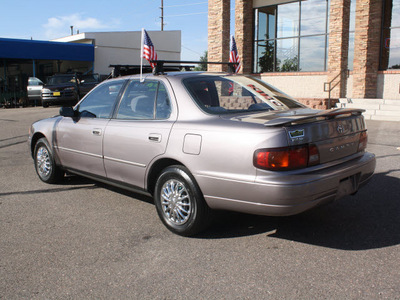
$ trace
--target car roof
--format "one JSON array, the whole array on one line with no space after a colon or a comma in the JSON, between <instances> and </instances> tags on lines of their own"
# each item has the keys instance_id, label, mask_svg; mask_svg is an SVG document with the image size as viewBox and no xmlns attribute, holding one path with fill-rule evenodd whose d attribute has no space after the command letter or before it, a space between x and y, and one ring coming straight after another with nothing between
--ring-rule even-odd
<instances>
[{"instance_id":1,"label":"car roof","mask_svg":"<svg viewBox=\"0 0 400 300\"><path fill-rule=\"evenodd\" d=\"M163 74L159 74L145 73L141 75L145 79L169 78L180 79L197 77L210 76L234 76L236 75L230 73L224 72L215 72L195 71L188 71L184 72L166 72ZM140 74L136 74L134 75L127 75L114 78L112 79L136 79L140 78Z\"/></svg>"}]
</instances>

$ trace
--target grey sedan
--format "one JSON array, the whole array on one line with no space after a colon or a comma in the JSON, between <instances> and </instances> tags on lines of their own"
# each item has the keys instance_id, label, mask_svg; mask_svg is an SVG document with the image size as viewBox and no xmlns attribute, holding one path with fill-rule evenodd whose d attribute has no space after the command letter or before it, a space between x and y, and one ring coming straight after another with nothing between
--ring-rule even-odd
<instances>
[{"instance_id":1,"label":"grey sedan","mask_svg":"<svg viewBox=\"0 0 400 300\"><path fill-rule=\"evenodd\" d=\"M30 148L38 176L44 182L55 183L61 180L66 172L80 175L123 188L152 195L159 217L169 230L181 235L193 235L205 229L209 222L212 210L229 210L261 215L282 216L296 214L354 193L372 177L375 169L375 155L366 152L367 132L361 109L314 110L306 107L275 88L260 80L249 76L217 73L185 72L160 75L146 75L143 80L136 76L122 77L106 81L96 87L73 108L60 108L60 115L34 123L30 130Z\"/></svg>"}]
</instances>

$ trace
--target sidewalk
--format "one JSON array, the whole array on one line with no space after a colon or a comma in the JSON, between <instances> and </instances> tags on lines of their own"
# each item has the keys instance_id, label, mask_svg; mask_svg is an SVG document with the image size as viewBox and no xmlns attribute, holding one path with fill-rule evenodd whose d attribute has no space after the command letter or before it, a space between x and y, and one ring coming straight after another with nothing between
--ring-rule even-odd
<instances>
[{"instance_id":1,"label":"sidewalk","mask_svg":"<svg viewBox=\"0 0 400 300\"><path fill-rule=\"evenodd\" d=\"M396 148L400 147L400 122L382 121L378 121L366 120L368 131L368 144L372 144L389 146L397 147Z\"/></svg>"}]
</instances>

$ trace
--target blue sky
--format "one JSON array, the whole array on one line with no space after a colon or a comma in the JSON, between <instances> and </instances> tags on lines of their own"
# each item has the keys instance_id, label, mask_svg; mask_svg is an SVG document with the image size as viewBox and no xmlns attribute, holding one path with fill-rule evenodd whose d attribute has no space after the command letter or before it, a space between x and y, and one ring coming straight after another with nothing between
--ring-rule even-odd
<instances>
[{"instance_id":1,"label":"blue sky","mask_svg":"<svg viewBox=\"0 0 400 300\"><path fill-rule=\"evenodd\" d=\"M0 28L0 38L10 38L44 40L49 40L70 35L70 26L74 25L74 33L77 29L81 32L126 31L139 31L143 28L149 31L154 30L160 30L161 26L160 17L161 0L119 0L115 1L105 0L71 0L65 1L55 0L51 1L47 0L0 0L1 7ZM204 0L187 1L183 0L164 0L164 30L182 30L182 60L198 60L207 48L207 21L208 1Z\"/></svg>"}]
</instances>

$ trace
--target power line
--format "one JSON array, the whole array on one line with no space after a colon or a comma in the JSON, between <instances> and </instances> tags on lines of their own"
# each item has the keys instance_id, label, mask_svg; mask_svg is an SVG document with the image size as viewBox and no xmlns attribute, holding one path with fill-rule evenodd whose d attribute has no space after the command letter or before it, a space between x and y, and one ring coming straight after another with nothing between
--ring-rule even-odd
<instances>
[{"instance_id":1,"label":"power line","mask_svg":"<svg viewBox=\"0 0 400 300\"><path fill-rule=\"evenodd\" d=\"M200 2L198 3L184 4L176 5L164 6L165 8L169 7L167 8L172 7L177 7L188 6L199 5L209 3L207 2Z\"/></svg>"},{"instance_id":2,"label":"power line","mask_svg":"<svg viewBox=\"0 0 400 300\"><path fill-rule=\"evenodd\" d=\"M181 45L181 47L186 49L201 56L204 55L200 53L187 47L183 45Z\"/></svg>"},{"instance_id":3,"label":"power line","mask_svg":"<svg viewBox=\"0 0 400 300\"><path fill-rule=\"evenodd\" d=\"M200 12L196 13L192 13L184 14L175 15L163 16L166 17L175 17L184 16L193 15L204 14L208 14L208 12Z\"/></svg>"}]
</instances>

